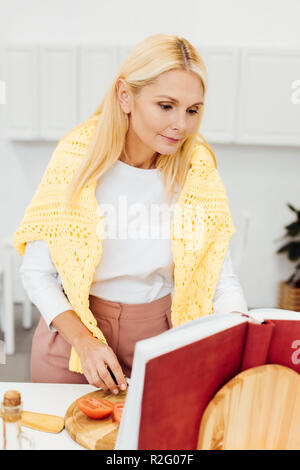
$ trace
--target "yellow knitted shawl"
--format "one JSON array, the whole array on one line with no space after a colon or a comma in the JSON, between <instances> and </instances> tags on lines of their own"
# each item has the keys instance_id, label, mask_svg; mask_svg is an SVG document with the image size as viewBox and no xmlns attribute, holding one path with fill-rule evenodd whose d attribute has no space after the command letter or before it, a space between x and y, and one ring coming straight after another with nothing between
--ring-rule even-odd
<instances>
[{"instance_id":1,"label":"yellow knitted shawl","mask_svg":"<svg viewBox=\"0 0 300 470\"><path fill-rule=\"evenodd\" d=\"M64 291L74 310L84 324L95 337L107 344L106 340L89 308L89 293L95 270L101 258L104 228L103 219L95 195L96 182L84 187L76 204L67 212L61 213L63 196L67 187L87 150L97 123L97 115L85 121L71 131L58 142L35 193L14 236L14 246L19 255L24 256L26 242L44 239L48 244L53 262L61 278ZM174 327L199 317L213 313L213 297L230 238L235 232L229 208L225 189L217 170L214 156L205 143L200 142L195 145L191 159L191 165L182 190L175 205L170 232L174 265L174 291L171 318ZM73 346L68 367L72 371L83 373L79 357Z\"/></svg>"}]
</instances>

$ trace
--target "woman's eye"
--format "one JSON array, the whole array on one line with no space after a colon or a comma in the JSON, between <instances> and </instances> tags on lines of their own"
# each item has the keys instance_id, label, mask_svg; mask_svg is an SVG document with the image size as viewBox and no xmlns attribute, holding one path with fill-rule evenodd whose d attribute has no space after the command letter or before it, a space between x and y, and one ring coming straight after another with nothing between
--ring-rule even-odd
<instances>
[{"instance_id":1,"label":"woman's eye","mask_svg":"<svg viewBox=\"0 0 300 470\"><path fill-rule=\"evenodd\" d=\"M168 110L168 109L172 107L170 105L166 105L162 104L159 103L159 106L164 110Z\"/></svg>"},{"instance_id":2,"label":"woman's eye","mask_svg":"<svg viewBox=\"0 0 300 470\"><path fill-rule=\"evenodd\" d=\"M170 105L166 105L159 103L159 105L163 110L168 111L171 107ZM189 113L192 114L198 114L198 111L196 110L189 110Z\"/></svg>"}]
</instances>

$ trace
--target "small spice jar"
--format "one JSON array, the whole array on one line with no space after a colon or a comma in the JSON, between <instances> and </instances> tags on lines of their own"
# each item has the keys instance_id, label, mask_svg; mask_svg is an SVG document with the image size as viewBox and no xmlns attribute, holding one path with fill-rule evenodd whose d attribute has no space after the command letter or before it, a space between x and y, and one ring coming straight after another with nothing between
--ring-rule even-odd
<instances>
[{"instance_id":1,"label":"small spice jar","mask_svg":"<svg viewBox=\"0 0 300 470\"><path fill-rule=\"evenodd\" d=\"M1 412L3 423L2 450L18 450L33 449L34 447L34 441L22 431L22 413L23 405L21 399L21 394L16 390L10 390L5 392L1 406Z\"/></svg>"}]
</instances>

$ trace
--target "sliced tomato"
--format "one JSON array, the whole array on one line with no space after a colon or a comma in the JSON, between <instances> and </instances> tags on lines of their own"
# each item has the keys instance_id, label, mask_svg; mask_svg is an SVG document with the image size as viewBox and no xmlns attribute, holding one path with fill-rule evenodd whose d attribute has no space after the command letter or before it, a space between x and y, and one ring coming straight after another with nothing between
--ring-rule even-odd
<instances>
[{"instance_id":1,"label":"sliced tomato","mask_svg":"<svg viewBox=\"0 0 300 470\"><path fill-rule=\"evenodd\" d=\"M113 403L107 400L103 399L99 399L95 397L89 397L85 398L81 398L76 400L76 402L81 411L89 417L93 419L99 419L104 418L110 415L113 411Z\"/></svg>"},{"instance_id":2,"label":"sliced tomato","mask_svg":"<svg viewBox=\"0 0 300 470\"><path fill-rule=\"evenodd\" d=\"M124 402L115 402L114 405L113 412L114 420L119 423L120 423L124 407Z\"/></svg>"}]
</instances>

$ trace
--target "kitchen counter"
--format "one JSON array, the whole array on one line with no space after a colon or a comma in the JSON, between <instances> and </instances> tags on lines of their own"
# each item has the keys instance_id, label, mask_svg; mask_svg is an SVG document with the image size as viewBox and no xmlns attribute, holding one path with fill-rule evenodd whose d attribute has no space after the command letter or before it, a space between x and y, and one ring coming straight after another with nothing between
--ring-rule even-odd
<instances>
[{"instance_id":1,"label":"kitchen counter","mask_svg":"<svg viewBox=\"0 0 300 470\"><path fill-rule=\"evenodd\" d=\"M85 394L97 390L94 386L87 384L65 384L43 383L2 382L0 383L0 399L2 402L4 393L9 390L18 390L21 394L23 405L23 410L56 415L64 417L67 410L73 401ZM22 428L24 432L34 439L36 450L48 450L52 449L65 450L83 450L85 449L74 441L73 441L65 429L57 434L38 431L24 426ZM0 417L0 440L2 444L2 420ZM131 380L127 378L128 384Z\"/></svg>"}]
</instances>

